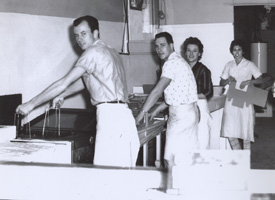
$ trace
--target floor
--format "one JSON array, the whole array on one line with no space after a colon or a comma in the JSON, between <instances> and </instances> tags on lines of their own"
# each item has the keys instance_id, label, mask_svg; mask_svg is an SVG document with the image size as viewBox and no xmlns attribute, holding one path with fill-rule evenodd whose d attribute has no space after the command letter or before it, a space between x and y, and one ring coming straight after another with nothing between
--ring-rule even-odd
<instances>
[{"instance_id":1,"label":"floor","mask_svg":"<svg viewBox=\"0 0 275 200\"><path fill-rule=\"evenodd\" d=\"M255 141L256 142L252 143L251 150L251 169L275 169L275 112L273 109L273 117L269 118L270 117L258 117L256 118L255 131Z\"/></svg>"}]
</instances>

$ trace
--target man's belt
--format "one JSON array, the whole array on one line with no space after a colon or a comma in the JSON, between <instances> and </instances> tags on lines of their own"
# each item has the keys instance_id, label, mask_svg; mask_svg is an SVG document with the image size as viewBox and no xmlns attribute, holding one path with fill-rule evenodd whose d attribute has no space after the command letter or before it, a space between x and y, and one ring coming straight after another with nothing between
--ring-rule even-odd
<instances>
[{"instance_id":1,"label":"man's belt","mask_svg":"<svg viewBox=\"0 0 275 200\"><path fill-rule=\"evenodd\" d=\"M102 104L106 103L109 104L107 103L112 104L128 104L126 102L120 101L108 101L104 102L100 102L96 104L96 106Z\"/></svg>"}]
</instances>

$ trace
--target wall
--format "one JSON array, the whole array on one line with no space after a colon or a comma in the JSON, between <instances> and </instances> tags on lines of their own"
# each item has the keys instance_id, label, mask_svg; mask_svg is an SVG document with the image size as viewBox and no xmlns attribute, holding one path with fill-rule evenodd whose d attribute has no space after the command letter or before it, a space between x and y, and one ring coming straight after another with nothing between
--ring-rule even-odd
<instances>
[{"instance_id":1,"label":"wall","mask_svg":"<svg viewBox=\"0 0 275 200\"><path fill-rule=\"evenodd\" d=\"M128 15L129 27L129 36L130 42L133 41L142 41L144 40L149 41L153 39L154 39L154 35L156 30L155 26L154 17L155 13L152 13L157 9L157 5L155 5L155 2L159 0L147 0L147 3L145 7L141 11L139 10L129 9Z\"/></svg>"},{"instance_id":2,"label":"wall","mask_svg":"<svg viewBox=\"0 0 275 200\"><path fill-rule=\"evenodd\" d=\"M157 9L157 0L146 0L146 5L141 11L137 10L129 9L129 49L130 55L124 56L123 57L124 64L126 68L127 81L128 85L128 90L131 94L133 91L133 86L141 86L144 84L155 84L157 81L157 75L156 71L160 69L159 60L155 52L154 45L154 36L157 31L153 15L154 15L153 10Z\"/></svg>"},{"instance_id":3,"label":"wall","mask_svg":"<svg viewBox=\"0 0 275 200\"><path fill-rule=\"evenodd\" d=\"M106 6L106 2L99 1L95 4L92 2L67 0L59 1L23 1L18 1L13 0L9 1L1 1L0 8L0 36L1 40L0 55L0 95L22 93L22 100L24 103L46 88L49 84L65 75L71 69L78 57L80 50L77 46L72 35L71 25L76 16L81 14L93 14L93 12L99 15L100 29L101 38L120 52L121 51L123 31L123 16L122 1L118 0L113 1ZM81 93L66 100L64 107L77 108L83 108L87 107L87 101ZM45 104L30 114L27 120L30 120L45 111ZM92 7L96 5L99 8ZM71 5L74 11L71 11Z\"/></svg>"},{"instance_id":4,"label":"wall","mask_svg":"<svg viewBox=\"0 0 275 200\"><path fill-rule=\"evenodd\" d=\"M81 15L94 15L99 19L100 25L100 34L101 38L121 53L123 38L124 20L123 1L119 0L105 1L92 0L88 2L85 0L59 0L61 1L47 0L38 1L32 0L2 0L0 6L0 38L2 39L0 50L0 95L19 93L23 94L23 102L28 101L43 90L50 84L65 75L73 66L78 57L81 52L76 44L72 35L72 29L71 25L73 20ZM151 7L149 5L146 10L141 11L129 10L131 20L130 37L130 56L123 54L123 60L125 65L128 83L129 93L134 85L145 83L155 83L156 79L156 72L159 64L155 62L150 49L144 51L141 46L145 44L146 48L151 41L153 33L143 33L145 15ZM89 95L81 93L67 99L62 107L77 108L86 108L89 104ZM44 112L47 105L42 105L28 116L28 121L40 114ZM142 76L139 76L141 71Z\"/></svg>"},{"instance_id":5,"label":"wall","mask_svg":"<svg viewBox=\"0 0 275 200\"><path fill-rule=\"evenodd\" d=\"M123 26L123 1L117 0L106 3L106 1L66 0L57 1L51 0L45 1L25 0L24 2L19 0L2 0L0 7L0 38L2 38L0 50L0 95L4 94L23 93L23 102L27 101L51 83L59 78L69 71L78 57L79 49L78 52L70 31L72 22L75 17L84 14L96 14L100 21L100 27L101 37L108 43L120 52L122 46ZM166 21L168 25L163 26L159 29L144 33L145 26L144 25L146 10L140 11L130 10L130 43L150 43L155 33L164 30L175 31L175 38L178 48L185 38L191 35L199 37L205 46L205 50L202 61L211 69L213 76L214 84L218 83L219 77L224 64L231 59L228 49L230 43L233 38L233 6L226 5L226 0L220 1L217 0L211 1L206 5L203 0L198 0L194 1L166 0ZM130 56L124 56L124 61L128 77L129 85L130 93L133 85L144 83L154 83L156 80L155 72L158 68L158 64L152 56L152 52L134 51L130 50ZM86 107L86 102L81 95L77 95L65 102L65 107L73 107L82 108ZM144 60L142 55L146 55L147 62ZM144 76L139 76L142 72Z\"/></svg>"},{"instance_id":6,"label":"wall","mask_svg":"<svg viewBox=\"0 0 275 200\"><path fill-rule=\"evenodd\" d=\"M121 22L123 21L123 1L121 0L102 1L92 0L86 1L88 0L27 0L1 0L0 8L0 12L16 13L37 15L48 16L52 16L68 18L76 18L83 15L89 15L96 16L100 20L104 21Z\"/></svg>"},{"instance_id":7,"label":"wall","mask_svg":"<svg viewBox=\"0 0 275 200\"><path fill-rule=\"evenodd\" d=\"M263 4L271 5L275 5L275 0L213 0L209 1L199 0L165 0L162 4L162 10L164 11L166 18L162 21L162 25L185 24L223 23L233 22L233 17L234 13L233 10L233 6L244 6L265 5Z\"/></svg>"},{"instance_id":8,"label":"wall","mask_svg":"<svg viewBox=\"0 0 275 200\"><path fill-rule=\"evenodd\" d=\"M134 41L130 41L129 49L130 53L130 55L124 56L122 56L124 63L125 68L126 66L126 74L127 78L128 90L131 94L133 91L133 87L136 86L141 86L144 84L155 84L157 81L157 75L156 71L160 69L159 60L158 56L154 52L153 46L154 44L152 40L138 40Z\"/></svg>"},{"instance_id":9,"label":"wall","mask_svg":"<svg viewBox=\"0 0 275 200\"><path fill-rule=\"evenodd\" d=\"M199 0L166 0L165 2L164 10L166 18L166 24L169 25L191 24L218 23L224 23L233 22L233 7L226 4L231 0L213 0L209 1Z\"/></svg>"}]
</instances>

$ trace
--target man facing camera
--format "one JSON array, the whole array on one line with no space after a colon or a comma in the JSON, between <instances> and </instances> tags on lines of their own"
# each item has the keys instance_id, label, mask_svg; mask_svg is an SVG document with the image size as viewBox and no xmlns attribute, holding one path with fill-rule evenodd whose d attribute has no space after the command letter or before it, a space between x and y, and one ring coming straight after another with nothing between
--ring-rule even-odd
<instances>
[{"instance_id":1,"label":"man facing camera","mask_svg":"<svg viewBox=\"0 0 275 200\"><path fill-rule=\"evenodd\" d=\"M91 103L97 107L97 128L94 161L94 165L101 165L131 167L135 166L136 161L140 145L134 118L127 104L128 100L128 95L124 68L121 58L118 53L99 38L99 24L97 19L91 16L83 16L73 21L73 30L76 41L80 48L84 51L70 72L63 77L52 84L42 92L27 102L17 107L16 112L20 114L26 115L36 107L44 103L53 99L53 105L62 104L65 97L69 96L84 89L84 85L81 85L77 88L70 88L71 84L82 77L86 86L90 94Z\"/></svg>"}]
</instances>

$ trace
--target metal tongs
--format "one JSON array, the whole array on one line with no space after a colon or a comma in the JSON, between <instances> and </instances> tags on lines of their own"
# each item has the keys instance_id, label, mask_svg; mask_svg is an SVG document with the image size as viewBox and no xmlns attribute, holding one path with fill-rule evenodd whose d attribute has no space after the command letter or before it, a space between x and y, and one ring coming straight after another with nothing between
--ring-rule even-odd
<instances>
[{"instance_id":1,"label":"metal tongs","mask_svg":"<svg viewBox=\"0 0 275 200\"><path fill-rule=\"evenodd\" d=\"M22 126L22 120L23 116L22 118L23 115L19 114L20 113L15 113L14 116L14 124L16 127L16 138L18 138L21 132ZM30 122L28 120L28 115L27 115L23 117L26 117L26 119L28 122L26 126L26 131L29 132L29 138L31 138L31 133Z\"/></svg>"},{"instance_id":2,"label":"metal tongs","mask_svg":"<svg viewBox=\"0 0 275 200\"><path fill-rule=\"evenodd\" d=\"M21 127L22 115L17 113L15 113L14 116L14 124L16 127L16 137L17 139L21 131Z\"/></svg>"},{"instance_id":3,"label":"metal tongs","mask_svg":"<svg viewBox=\"0 0 275 200\"><path fill-rule=\"evenodd\" d=\"M45 111L44 123L43 125L42 136L45 136L45 132L46 122L47 120L49 125L49 111L53 109L55 110L55 114L56 118L55 123L55 128L58 128L58 136L61 136L60 129L60 117L61 115L60 106L56 106L54 107L50 105L50 106L47 107ZM16 138L18 138L21 132L22 126L22 118L23 118L21 114L15 113L14 118L14 124L16 127ZM30 121L28 121L28 117L26 114L26 119L28 122L26 126L26 130L29 134L29 138L31 138L31 132Z\"/></svg>"},{"instance_id":4,"label":"metal tongs","mask_svg":"<svg viewBox=\"0 0 275 200\"><path fill-rule=\"evenodd\" d=\"M55 110L55 128L59 129L58 130L58 136L61 136L60 129L60 117L61 115L60 106L56 105L58 106L55 106L55 107L51 105L47 107L45 111L44 124L43 122L42 136L45 136L45 133L46 121L48 121L48 126L49 124L49 114L50 110Z\"/></svg>"}]
</instances>

